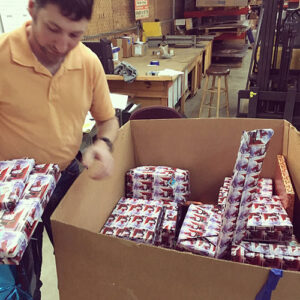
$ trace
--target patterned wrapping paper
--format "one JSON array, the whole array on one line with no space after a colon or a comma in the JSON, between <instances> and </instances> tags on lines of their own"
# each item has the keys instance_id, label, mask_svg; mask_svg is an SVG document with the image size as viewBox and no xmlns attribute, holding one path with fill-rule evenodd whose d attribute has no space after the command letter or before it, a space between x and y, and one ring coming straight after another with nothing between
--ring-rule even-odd
<instances>
[{"instance_id":1,"label":"patterned wrapping paper","mask_svg":"<svg viewBox=\"0 0 300 300\"><path fill-rule=\"evenodd\" d=\"M234 168L234 172L227 199L223 213L221 229L217 247L216 257L220 258L225 257L230 254L230 248L233 240L237 243L241 241L245 235L248 217L254 196L256 195L256 190L260 172L262 167L262 163L266 153L267 146L274 133L273 129L263 129L259 130L255 130L243 133L236 163Z\"/></svg>"},{"instance_id":2,"label":"patterned wrapping paper","mask_svg":"<svg viewBox=\"0 0 300 300\"><path fill-rule=\"evenodd\" d=\"M219 233L221 225L221 215L219 210L215 206L211 205L197 205L191 204L188 210L179 234L177 244L177 250L187 251L207 256L214 257L216 253L216 249L218 238Z\"/></svg>"},{"instance_id":3,"label":"patterned wrapping paper","mask_svg":"<svg viewBox=\"0 0 300 300\"><path fill-rule=\"evenodd\" d=\"M31 172L32 171L35 164L35 163L34 159L20 159L16 160L13 160L13 166L12 166L8 175L5 181L9 181L20 180L24 182L25 183L27 182Z\"/></svg>"},{"instance_id":4,"label":"patterned wrapping paper","mask_svg":"<svg viewBox=\"0 0 300 300\"><path fill-rule=\"evenodd\" d=\"M239 245L233 245L231 251L231 259L236 262L245 263L261 266L280 269L296 271L300 271L300 244L294 245L287 245L271 244L250 242L246 242L242 241Z\"/></svg>"},{"instance_id":5,"label":"patterned wrapping paper","mask_svg":"<svg viewBox=\"0 0 300 300\"><path fill-rule=\"evenodd\" d=\"M162 220L164 210L163 207L163 202L159 201L147 201L139 199L135 199L122 197L118 203L110 216L101 230L100 233L143 243L155 244L159 235L159 231Z\"/></svg>"},{"instance_id":6,"label":"patterned wrapping paper","mask_svg":"<svg viewBox=\"0 0 300 300\"><path fill-rule=\"evenodd\" d=\"M54 164L38 164L36 165L35 165L31 173L31 175L52 175L54 178L56 183L58 182L61 176L61 173L59 168L58 165Z\"/></svg>"},{"instance_id":7,"label":"patterned wrapping paper","mask_svg":"<svg viewBox=\"0 0 300 300\"><path fill-rule=\"evenodd\" d=\"M164 205L165 211L160 231L160 235L159 240L157 244L159 246L172 249L175 248L176 240L176 228L178 213L178 206L175 202L171 202L167 205Z\"/></svg>"},{"instance_id":8,"label":"patterned wrapping paper","mask_svg":"<svg viewBox=\"0 0 300 300\"><path fill-rule=\"evenodd\" d=\"M11 190L6 192L6 194L15 207L11 210L4 210L0 211L0 263L9 264L19 264L25 251L29 241L42 215L43 211L51 196L55 188L56 184L55 179L59 178L60 174L59 169L57 165L50 165L48 169L48 175L30 175L37 172L34 171L34 159L21 159L16 160L0 162L0 175L3 182L0 182L0 185L11 187ZM38 179L42 183L39 187ZM39 166L36 170L40 170ZM4 208L11 208L11 206Z\"/></svg>"},{"instance_id":9,"label":"patterned wrapping paper","mask_svg":"<svg viewBox=\"0 0 300 300\"><path fill-rule=\"evenodd\" d=\"M22 195L25 185L22 181L13 181L11 182L0 182L0 209L3 210L13 210L16 206L19 201L19 200Z\"/></svg>"},{"instance_id":10,"label":"patterned wrapping paper","mask_svg":"<svg viewBox=\"0 0 300 300\"><path fill-rule=\"evenodd\" d=\"M188 171L175 168L160 166L142 166L129 170L126 175L126 197L133 198L159 200L163 201L166 203L174 201L181 204L185 203L189 198L190 194L189 175Z\"/></svg>"},{"instance_id":11,"label":"patterned wrapping paper","mask_svg":"<svg viewBox=\"0 0 300 300\"><path fill-rule=\"evenodd\" d=\"M289 174L285 159L283 155L277 155L277 167L275 175L275 188L276 194L280 195L281 201L283 205L284 209L285 208L290 219L293 220L294 208L295 194Z\"/></svg>"},{"instance_id":12,"label":"patterned wrapping paper","mask_svg":"<svg viewBox=\"0 0 300 300\"><path fill-rule=\"evenodd\" d=\"M37 225L42 214L42 209L40 204L37 200L29 204L29 203L21 200L13 211L3 211L0 220L0 258L4 263L11 264L17 264L19 263L31 237Z\"/></svg>"},{"instance_id":13,"label":"patterned wrapping paper","mask_svg":"<svg viewBox=\"0 0 300 300\"><path fill-rule=\"evenodd\" d=\"M24 191L22 197L23 200L27 201L27 202L36 200L41 204L43 209L45 209L56 186L56 183L54 175L44 175L32 174L34 175L30 175Z\"/></svg>"},{"instance_id":14,"label":"patterned wrapping paper","mask_svg":"<svg viewBox=\"0 0 300 300\"><path fill-rule=\"evenodd\" d=\"M14 163L12 162L14 161L0 161L0 181L5 181L10 172L10 170L12 167Z\"/></svg>"}]
</instances>

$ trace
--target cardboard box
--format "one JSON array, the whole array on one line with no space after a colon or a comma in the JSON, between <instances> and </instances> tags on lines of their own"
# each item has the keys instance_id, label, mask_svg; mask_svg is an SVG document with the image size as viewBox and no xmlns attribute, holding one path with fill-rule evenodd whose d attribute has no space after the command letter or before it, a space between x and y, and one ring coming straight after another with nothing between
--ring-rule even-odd
<instances>
[{"instance_id":1,"label":"cardboard box","mask_svg":"<svg viewBox=\"0 0 300 300\"><path fill-rule=\"evenodd\" d=\"M132 56L132 51L133 39L130 37L124 37L120 38L115 38L111 40L112 43L114 47L120 47L119 60L120 60L123 58L127 58Z\"/></svg>"},{"instance_id":2,"label":"cardboard box","mask_svg":"<svg viewBox=\"0 0 300 300\"><path fill-rule=\"evenodd\" d=\"M227 6L232 7L246 7L248 4L248 0L196 0L196 7L223 7Z\"/></svg>"},{"instance_id":3,"label":"cardboard box","mask_svg":"<svg viewBox=\"0 0 300 300\"><path fill-rule=\"evenodd\" d=\"M136 57L137 56L145 56L146 54L147 48L147 44L145 43L136 43L132 45L132 56Z\"/></svg>"},{"instance_id":4,"label":"cardboard box","mask_svg":"<svg viewBox=\"0 0 300 300\"><path fill-rule=\"evenodd\" d=\"M61 300L72 299L138 299L149 300L158 299L253 300L268 278L269 272L268 268L215 259L189 253L146 245L98 234L118 201L125 193L125 174L131 168L143 165L165 165L189 170L191 177L191 200L211 204L217 204L218 191L226 176L232 173L240 141L242 131L260 128L272 128L275 132L268 149L261 176L267 178L274 178L277 154L284 154L296 192L300 195L300 133L289 123L283 120L243 119L174 119L170 120L138 120L127 123L120 129L118 138L114 145L115 171L113 176L100 182L89 179L87 172L83 172L73 185L52 217L59 291ZM300 272L284 271L284 274L272 296L272 300L294 300L299 298ZM295 203L295 216L300 214L300 203L297 197ZM300 222L295 218L293 227L300 233Z\"/></svg>"}]
</instances>

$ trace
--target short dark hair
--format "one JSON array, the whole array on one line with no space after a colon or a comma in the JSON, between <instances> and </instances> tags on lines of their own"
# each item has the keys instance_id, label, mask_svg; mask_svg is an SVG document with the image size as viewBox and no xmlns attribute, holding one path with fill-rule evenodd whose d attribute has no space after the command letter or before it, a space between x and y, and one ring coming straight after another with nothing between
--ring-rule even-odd
<instances>
[{"instance_id":1,"label":"short dark hair","mask_svg":"<svg viewBox=\"0 0 300 300\"><path fill-rule=\"evenodd\" d=\"M52 4L56 5L60 8L62 15L63 15L68 18L75 21L81 20L83 18L90 20L92 15L92 11L94 0L35 0L35 2L38 8L42 8L46 6L48 4Z\"/></svg>"}]
</instances>

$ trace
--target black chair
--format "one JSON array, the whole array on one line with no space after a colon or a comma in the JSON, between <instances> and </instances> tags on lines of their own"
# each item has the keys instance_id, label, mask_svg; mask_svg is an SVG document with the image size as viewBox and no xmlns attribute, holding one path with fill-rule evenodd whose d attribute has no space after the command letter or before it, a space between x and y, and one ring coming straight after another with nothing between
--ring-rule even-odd
<instances>
[{"instance_id":1,"label":"black chair","mask_svg":"<svg viewBox=\"0 0 300 300\"><path fill-rule=\"evenodd\" d=\"M173 108L162 106L150 106L148 107L143 107L139 109L132 113L129 120L151 119L162 119L179 118L183 118L184 116L176 110Z\"/></svg>"}]
</instances>

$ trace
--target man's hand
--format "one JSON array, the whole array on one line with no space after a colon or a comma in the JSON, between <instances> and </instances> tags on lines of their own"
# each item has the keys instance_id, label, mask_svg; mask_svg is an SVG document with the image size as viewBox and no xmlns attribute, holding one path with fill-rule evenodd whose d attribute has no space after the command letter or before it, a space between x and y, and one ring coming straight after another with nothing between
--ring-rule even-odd
<instances>
[{"instance_id":1,"label":"man's hand","mask_svg":"<svg viewBox=\"0 0 300 300\"><path fill-rule=\"evenodd\" d=\"M112 175L114 163L113 158L108 146L105 142L101 140L97 140L95 143L87 148L83 156L83 164L88 170L89 177L95 180L99 180L111 175Z\"/></svg>"}]
</instances>

